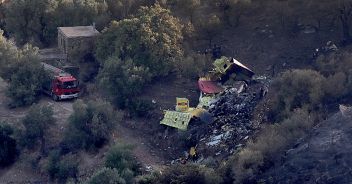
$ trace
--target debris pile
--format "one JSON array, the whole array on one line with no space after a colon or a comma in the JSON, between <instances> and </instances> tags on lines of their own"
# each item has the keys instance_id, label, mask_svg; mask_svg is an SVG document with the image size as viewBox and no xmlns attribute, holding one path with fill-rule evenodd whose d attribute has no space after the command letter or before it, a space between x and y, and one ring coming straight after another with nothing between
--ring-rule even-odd
<instances>
[{"instance_id":1,"label":"debris pile","mask_svg":"<svg viewBox=\"0 0 352 184\"><path fill-rule=\"evenodd\" d=\"M175 111L165 111L164 119L159 123L167 126L177 128L182 131L186 131L187 142L188 148L191 147L198 150L197 152L204 157L213 156L225 157L231 154L244 144L249 137L258 126L258 122L252 121L253 113L257 104L267 92L270 81L264 76L254 76L254 72L234 58L221 57L213 62L214 69L208 72L206 76L199 78L198 83L200 94L199 103L196 108L189 108L188 99L183 99L187 103L183 103L177 98L177 103ZM184 109L177 108L184 105ZM188 118L183 118L186 114Z\"/></svg>"},{"instance_id":2,"label":"debris pile","mask_svg":"<svg viewBox=\"0 0 352 184\"><path fill-rule=\"evenodd\" d=\"M256 84L255 86L251 86L244 91L240 93L232 88L224 91L223 93L219 94L216 102L210 105L209 111L213 114L214 122L208 125L208 131L204 131L199 142L199 149L202 149L210 154L214 154L217 156L221 154L231 154L242 146L244 140L247 140L252 133L258 126L251 121L254 109L262 97L264 89L263 84ZM209 153L209 149L213 151Z\"/></svg>"}]
</instances>

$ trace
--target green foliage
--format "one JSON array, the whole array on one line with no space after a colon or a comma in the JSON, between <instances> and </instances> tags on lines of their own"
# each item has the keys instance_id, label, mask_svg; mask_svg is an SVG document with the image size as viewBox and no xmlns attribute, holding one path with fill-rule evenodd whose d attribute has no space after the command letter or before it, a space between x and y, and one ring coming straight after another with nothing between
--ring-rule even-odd
<instances>
[{"instance_id":1,"label":"green foliage","mask_svg":"<svg viewBox=\"0 0 352 184\"><path fill-rule=\"evenodd\" d=\"M34 43L39 41L43 41L41 35L43 27L45 24L44 20L45 18L45 11L48 4L48 0L17 0L13 1L9 1L5 11L6 17L5 21L6 23L6 29L10 34L14 36L16 40L19 44L24 44L30 42Z\"/></svg>"},{"instance_id":2,"label":"green foliage","mask_svg":"<svg viewBox=\"0 0 352 184\"><path fill-rule=\"evenodd\" d=\"M129 99L130 102L136 95L140 93L144 84L150 81L150 77L149 70L141 66L136 66L132 60L122 61L116 57L111 57L104 63L103 67L99 73L98 77L99 85L105 94L110 97L111 101L116 105L121 108L126 107L126 103Z\"/></svg>"},{"instance_id":3,"label":"green foliage","mask_svg":"<svg viewBox=\"0 0 352 184\"><path fill-rule=\"evenodd\" d=\"M12 137L13 132L13 128L7 124L3 122L0 122L0 166L6 166L14 162L15 159L17 154L17 144L16 140Z\"/></svg>"},{"instance_id":4,"label":"green foliage","mask_svg":"<svg viewBox=\"0 0 352 184\"><path fill-rule=\"evenodd\" d=\"M314 119L311 114L301 109L297 109L291 116L280 123L276 124L268 125L264 127L255 140L251 141L246 145L248 146L239 152L240 153L235 154L230 162L233 166L232 170L234 174L234 179L237 183L241 183L245 181L250 182L257 175L266 167L272 162L276 160L277 156L287 149L291 145L299 138L307 134L312 127L314 122Z\"/></svg>"},{"instance_id":5,"label":"green foliage","mask_svg":"<svg viewBox=\"0 0 352 184\"><path fill-rule=\"evenodd\" d=\"M181 75L182 75L185 77L191 78L195 78L201 76L202 76L207 72L208 72L211 67L212 61L212 60L209 56L202 54L198 54L192 53L183 59L183 60L178 63L178 69Z\"/></svg>"},{"instance_id":6,"label":"green foliage","mask_svg":"<svg viewBox=\"0 0 352 184\"><path fill-rule=\"evenodd\" d=\"M344 97L350 96L352 89L352 70L351 57L351 53L344 51L337 51L339 52L319 56L316 61L315 66L316 64L316 69L320 71L326 77L326 81L323 88L326 93L326 101L331 102L339 100Z\"/></svg>"},{"instance_id":7,"label":"green foliage","mask_svg":"<svg viewBox=\"0 0 352 184\"><path fill-rule=\"evenodd\" d=\"M212 184L221 183L222 181L221 177L218 175L216 173L213 169L200 166L191 164L186 164L188 165L174 165L165 170L164 172L157 181L156 183L172 183L179 184L183 183L202 184Z\"/></svg>"},{"instance_id":8,"label":"green foliage","mask_svg":"<svg viewBox=\"0 0 352 184\"><path fill-rule=\"evenodd\" d=\"M135 13L139 6L151 4L149 1L123 0L109 0L105 1L99 0L15 0L9 2L4 8L6 18L5 21L6 29L16 40L19 44L30 43L49 45L56 42L57 27L84 25L90 25L94 22L99 30L103 29L111 20L125 18L132 13Z\"/></svg>"},{"instance_id":9,"label":"green foliage","mask_svg":"<svg viewBox=\"0 0 352 184\"><path fill-rule=\"evenodd\" d=\"M6 93L12 100L11 105L15 107L19 106L30 105L37 100L38 95L40 94L43 83L48 79L47 74L41 66L37 54L38 49L34 48L30 45L25 45L22 49L18 49L12 41L8 40L2 36L3 31L0 31L0 51L1 55L0 60L0 77L10 82Z\"/></svg>"},{"instance_id":10,"label":"green foliage","mask_svg":"<svg viewBox=\"0 0 352 184\"><path fill-rule=\"evenodd\" d=\"M52 124L56 121L55 120L53 116L53 111L51 107L49 106L33 105L30 109L26 115L22 120L22 123L25 129L21 139L22 143L26 146L30 148L34 147L38 141L42 142L41 143L41 150L44 151L45 143L45 139L47 139L47 130L51 124Z\"/></svg>"},{"instance_id":11,"label":"green foliage","mask_svg":"<svg viewBox=\"0 0 352 184\"><path fill-rule=\"evenodd\" d=\"M320 107L325 93L323 90L323 84L325 79L322 75L315 71L311 70L293 70L285 72L279 77L275 80L273 85L275 93L273 109L274 113L278 115L275 119L276 121L281 120L289 115L294 109L299 108L306 108L309 110L314 110Z\"/></svg>"},{"instance_id":12,"label":"green foliage","mask_svg":"<svg viewBox=\"0 0 352 184\"><path fill-rule=\"evenodd\" d=\"M101 183L110 184L126 184L126 182L120 175L120 174L117 169L113 168L108 168L104 167L94 174L86 183L89 184L103 184Z\"/></svg>"},{"instance_id":13,"label":"green foliage","mask_svg":"<svg viewBox=\"0 0 352 184\"><path fill-rule=\"evenodd\" d=\"M173 65L179 60L183 53L181 48L182 36L182 26L179 20L171 15L169 10L162 8L158 3L150 7L142 7L134 17L130 19L125 19L118 22L112 22L109 28L104 31L100 39L98 40L96 54L98 60L102 63L111 56L114 55L124 61L131 59L136 66L142 66L149 69L149 71L153 76L166 75L171 70Z\"/></svg>"},{"instance_id":14,"label":"green foliage","mask_svg":"<svg viewBox=\"0 0 352 184\"><path fill-rule=\"evenodd\" d=\"M77 100L73 105L73 114L69 118L69 127L66 129L64 142L68 147L70 149L76 149L83 148L87 149L94 148L98 148L102 146L109 138L110 134L114 128L115 118L120 118L115 115L112 107L109 103L98 101L90 101L87 103L85 103L81 100Z\"/></svg>"},{"instance_id":15,"label":"green foliage","mask_svg":"<svg viewBox=\"0 0 352 184\"><path fill-rule=\"evenodd\" d=\"M59 183L65 183L68 178L76 178L78 173L78 164L74 159L69 157L69 156L62 158L61 157L59 151L53 150L50 154L48 160L48 164L46 168L47 171L51 179L55 180L57 178Z\"/></svg>"},{"instance_id":16,"label":"green foliage","mask_svg":"<svg viewBox=\"0 0 352 184\"><path fill-rule=\"evenodd\" d=\"M1 53L0 62L0 77L1 77L6 80L8 80L10 79L16 64L17 58L19 51L14 42L11 40L6 39L3 35L4 31L0 30L0 55Z\"/></svg>"},{"instance_id":17,"label":"green foliage","mask_svg":"<svg viewBox=\"0 0 352 184\"><path fill-rule=\"evenodd\" d=\"M223 28L223 25L218 15L214 14L208 14L206 18L200 18L195 20L198 20L194 23L198 34L197 36L202 39L207 40L209 43L209 47L212 47L213 45L213 41L216 35L218 35Z\"/></svg>"},{"instance_id":18,"label":"green foliage","mask_svg":"<svg viewBox=\"0 0 352 184\"><path fill-rule=\"evenodd\" d=\"M144 175L140 175L135 178L135 183L138 184L152 184L156 183L157 179L160 177L160 174L156 172L152 172L154 173Z\"/></svg>"},{"instance_id":19,"label":"green foliage","mask_svg":"<svg viewBox=\"0 0 352 184\"><path fill-rule=\"evenodd\" d=\"M142 7L133 18L112 22L109 28L105 29L98 40L97 45L96 56L102 67L98 75L98 81L99 85L114 104L120 108L127 108L132 109L133 113L141 114L149 108L143 103L137 103L134 99L141 91L145 84L149 82L152 78L168 74L176 65L182 56L183 52L181 48L182 34L182 26L179 20L171 15L169 10L162 8L158 3L150 7Z\"/></svg>"},{"instance_id":20,"label":"green foliage","mask_svg":"<svg viewBox=\"0 0 352 184\"><path fill-rule=\"evenodd\" d=\"M97 22L97 26L102 28L111 20L107 12L107 5L103 1L95 0L80 0L76 1L68 0L17 0L13 1L10 1L6 7L5 16L6 28L19 44L29 43L27 42L48 45L51 43L56 42L57 27L63 26L86 25L90 25L94 22Z\"/></svg>"},{"instance_id":21,"label":"green foliage","mask_svg":"<svg viewBox=\"0 0 352 184\"><path fill-rule=\"evenodd\" d=\"M133 116L143 117L147 117L151 112L149 112L155 108L155 107L153 103L149 100L138 99L134 99L130 102L125 103L127 104L127 108L132 115Z\"/></svg>"},{"instance_id":22,"label":"green foliage","mask_svg":"<svg viewBox=\"0 0 352 184\"><path fill-rule=\"evenodd\" d=\"M118 144L114 146L108 151L108 152L106 156L105 165L106 167L115 169L119 172L121 177L129 184L132 180L134 175L137 174L137 165L136 161L132 155L132 147L126 145Z\"/></svg>"}]
</instances>

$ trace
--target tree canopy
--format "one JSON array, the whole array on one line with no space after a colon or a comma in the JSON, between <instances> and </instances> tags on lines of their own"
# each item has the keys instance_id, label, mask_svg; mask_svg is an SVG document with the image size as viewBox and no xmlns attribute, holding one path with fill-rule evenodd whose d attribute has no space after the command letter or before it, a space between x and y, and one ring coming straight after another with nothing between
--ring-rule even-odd
<instances>
[{"instance_id":1,"label":"tree canopy","mask_svg":"<svg viewBox=\"0 0 352 184\"><path fill-rule=\"evenodd\" d=\"M98 61L103 62L112 55L117 56L123 62L131 58L136 66L143 66L150 69L149 70L153 76L166 75L172 68L173 64L177 62L183 54L181 43L183 38L182 33L182 25L178 19L172 16L169 10L162 8L158 3L150 7L142 7L133 18L112 22L110 26L103 33L97 44L97 49L96 54Z\"/></svg>"}]
</instances>

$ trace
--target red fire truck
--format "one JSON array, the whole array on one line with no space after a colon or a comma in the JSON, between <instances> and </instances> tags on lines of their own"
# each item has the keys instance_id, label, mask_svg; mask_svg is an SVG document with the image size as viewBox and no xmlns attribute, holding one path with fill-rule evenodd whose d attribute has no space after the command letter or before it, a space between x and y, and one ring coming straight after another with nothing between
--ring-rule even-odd
<instances>
[{"instance_id":1,"label":"red fire truck","mask_svg":"<svg viewBox=\"0 0 352 184\"><path fill-rule=\"evenodd\" d=\"M78 84L78 80L70 74L60 69L48 64L44 63L42 63L42 67L43 66L45 71L49 74L50 78L45 84L43 88L43 92L49 95L56 101L64 99L70 99L77 98L80 92Z\"/></svg>"}]
</instances>

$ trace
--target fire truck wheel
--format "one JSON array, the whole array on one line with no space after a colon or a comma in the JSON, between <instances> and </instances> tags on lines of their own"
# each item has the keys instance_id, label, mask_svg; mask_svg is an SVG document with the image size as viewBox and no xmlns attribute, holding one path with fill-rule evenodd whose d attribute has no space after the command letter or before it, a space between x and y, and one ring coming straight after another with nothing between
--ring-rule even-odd
<instances>
[{"instance_id":1,"label":"fire truck wheel","mask_svg":"<svg viewBox=\"0 0 352 184\"><path fill-rule=\"evenodd\" d=\"M52 93L52 98L54 101L58 101L59 99L59 97L57 95L53 94Z\"/></svg>"}]
</instances>

